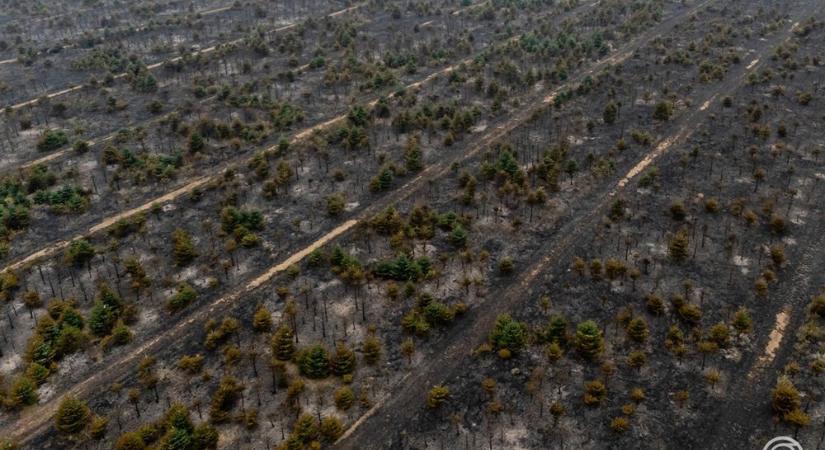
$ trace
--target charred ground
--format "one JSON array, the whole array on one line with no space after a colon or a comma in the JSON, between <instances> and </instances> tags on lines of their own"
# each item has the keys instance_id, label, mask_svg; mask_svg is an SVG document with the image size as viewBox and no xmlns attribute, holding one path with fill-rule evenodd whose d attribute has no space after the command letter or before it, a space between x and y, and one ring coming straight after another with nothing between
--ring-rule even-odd
<instances>
[{"instance_id":1,"label":"charred ground","mask_svg":"<svg viewBox=\"0 0 825 450\"><path fill-rule=\"evenodd\" d=\"M1 435L3 448L606 448L759 448L774 435L794 435L806 449L823 445L825 349L823 180L825 9L817 2L649 0L441 2L153 2L59 1L2 3L0 50L2 245Z\"/></svg>"}]
</instances>

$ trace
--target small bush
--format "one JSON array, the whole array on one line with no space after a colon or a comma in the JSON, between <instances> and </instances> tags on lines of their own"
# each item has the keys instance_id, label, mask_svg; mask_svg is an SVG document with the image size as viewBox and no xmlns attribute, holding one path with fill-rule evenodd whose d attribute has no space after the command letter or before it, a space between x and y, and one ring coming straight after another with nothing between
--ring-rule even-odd
<instances>
[{"instance_id":1,"label":"small bush","mask_svg":"<svg viewBox=\"0 0 825 450\"><path fill-rule=\"evenodd\" d=\"M183 309L197 299L197 292L190 285L183 283L178 286L176 293L172 295L167 302L167 308L170 312L175 313Z\"/></svg>"},{"instance_id":2,"label":"small bush","mask_svg":"<svg viewBox=\"0 0 825 450\"><path fill-rule=\"evenodd\" d=\"M450 389L443 385L437 385L432 387L428 394L427 399L427 406L432 409L437 408L448 401L450 394Z\"/></svg>"},{"instance_id":3,"label":"small bush","mask_svg":"<svg viewBox=\"0 0 825 450\"><path fill-rule=\"evenodd\" d=\"M37 149L42 152L53 151L69 143L69 139L65 132L61 130L46 130L40 137L36 145Z\"/></svg>"}]
</instances>

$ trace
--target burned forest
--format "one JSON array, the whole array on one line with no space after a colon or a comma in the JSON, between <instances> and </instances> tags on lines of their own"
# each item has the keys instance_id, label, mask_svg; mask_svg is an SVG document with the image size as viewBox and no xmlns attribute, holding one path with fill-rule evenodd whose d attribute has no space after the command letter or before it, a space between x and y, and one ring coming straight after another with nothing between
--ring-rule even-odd
<instances>
[{"instance_id":1,"label":"burned forest","mask_svg":"<svg viewBox=\"0 0 825 450\"><path fill-rule=\"evenodd\" d=\"M383 449L414 450L655 449L825 449L825 61L825 2L809 0L0 0L0 449L236 450Z\"/></svg>"}]
</instances>

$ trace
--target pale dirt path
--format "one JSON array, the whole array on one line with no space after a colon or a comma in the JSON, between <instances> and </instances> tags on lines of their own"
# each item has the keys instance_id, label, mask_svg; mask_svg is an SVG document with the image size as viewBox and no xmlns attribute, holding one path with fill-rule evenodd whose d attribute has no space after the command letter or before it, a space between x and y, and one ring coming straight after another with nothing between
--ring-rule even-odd
<instances>
[{"instance_id":1,"label":"pale dirt path","mask_svg":"<svg viewBox=\"0 0 825 450\"><path fill-rule=\"evenodd\" d=\"M46 247L16 262L5 267L2 271L15 271L41 258L50 256L65 249L72 240L80 239L84 237L104 230L112 226L120 220L129 218L141 213L147 211L156 204L160 204L174 200L206 184L211 178L203 176L195 179L184 186L155 199L153 202L144 204L112 216L89 228L87 232L79 234L70 239L57 242Z\"/></svg>"},{"instance_id":2,"label":"pale dirt path","mask_svg":"<svg viewBox=\"0 0 825 450\"><path fill-rule=\"evenodd\" d=\"M24 162L18 167L7 167L1 170L0 173L11 173L17 170L23 169L23 170L61 158L72 153L73 149L70 147L66 147L30 161ZM178 111L171 111L167 113L147 120L131 123L128 127L141 126L150 126L153 124L161 122L175 114ZM117 135L119 131L115 131L98 138L92 139L86 141L90 147L99 145L114 139ZM203 105L217 98L216 96L210 96L199 101L198 104Z\"/></svg>"},{"instance_id":3,"label":"pale dirt path","mask_svg":"<svg viewBox=\"0 0 825 450\"><path fill-rule=\"evenodd\" d=\"M178 198L183 195L212 182L221 181L224 170L237 164L239 160L230 160L213 170L213 175L206 177L200 177L172 192L151 200L140 206L104 219L96 225L89 228L88 232L76 236L72 238L55 242L44 247L3 267L0 271L17 270L33 263L42 258L50 256L66 248L72 240L107 229L113 225L119 220L126 219L149 209L156 204L161 204ZM316 132L328 129L337 124L346 121L347 115L343 114L298 132L289 142L293 145L311 137ZM421 80L408 84L405 89L417 88L455 70L462 64L469 64L476 56L470 56L453 65L441 69L427 76ZM274 144L262 151L270 152L278 149L278 144ZM543 101L550 102L560 90L556 90ZM379 100L375 99L367 103L368 108L376 105ZM600 2L596 1L584 7L589 9ZM37 160L41 161L46 158L55 159L58 155L52 158L48 156ZM25 167L31 167L36 162L30 162ZM110 140L113 135L106 138ZM344 9L337 13L343 13ZM67 149L62 152L70 151Z\"/></svg>"},{"instance_id":4,"label":"pale dirt path","mask_svg":"<svg viewBox=\"0 0 825 450\"><path fill-rule=\"evenodd\" d=\"M452 12L452 15L458 15L463 14L463 13L477 8L488 4L492 1L490 0L484 0L484 1L470 5L464 8L461 8L457 10Z\"/></svg>"},{"instance_id":5,"label":"pale dirt path","mask_svg":"<svg viewBox=\"0 0 825 450\"><path fill-rule=\"evenodd\" d=\"M233 9L234 5L225 6L201 11L194 12L195 15L207 16ZM59 15L42 18L38 18L34 19L35 22L49 20L67 15L68 14L57 14ZM0 61L0 65L15 63L19 61L17 57ZM65 45L59 46L64 49L77 48L77 44L69 44ZM140 26L142 27L135 28L134 31L141 32L149 28L147 26ZM162 13L158 16L168 16L177 13ZM85 10L72 13L70 14L81 14L90 10ZM39 51L38 55L45 53L47 51ZM29 102L25 104L32 104Z\"/></svg>"},{"instance_id":6,"label":"pale dirt path","mask_svg":"<svg viewBox=\"0 0 825 450\"><path fill-rule=\"evenodd\" d=\"M484 310L471 312L470 323L463 322L445 338L444 348L433 351L436 356L406 375L392 388L387 390L394 395L385 395L344 433L334 447L343 449L359 449L382 448L387 445L386 439L399 419L392 411L406 410L412 404L422 404L426 387L443 381L462 367L474 346L483 341L500 313L508 311L529 293L538 276L550 265L560 260L583 238L581 234L589 232L592 224L597 222L614 197L624 190L629 182L675 145L682 142L692 134L697 120L707 116L705 102L709 102L723 92L729 92L740 85L758 62L757 57L739 75L731 76L727 81L720 84L701 106L676 119L685 124L672 135L660 140L656 147L616 182L588 213L573 218L554 234L558 238L544 246L546 250L538 252L542 256L527 269L525 274L516 283L502 289L492 297L504 300L482 306ZM627 59L631 51L617 55L617 63ZM702 8L718 0L708 0L695 7ZM778 343L769 343L768 348L775 353ZM763 51L770 51L771 47L767 45ZM368 418L374 418L374 423L369 423Z\"/></svg>"},{"instance_id":7,"label":"pale dirt path","mask_svg":"<svg viewBox=\"0 0 825 450\"><path fill-rule=\"evenodd\" d=\"M0 173L9 173L21 169L26 169L64 157L72 152L71 148L67 147L41 157L23 163L17 167L8 167L1 170ZM140 124L150 124L159 122L175 113L175 110L161 116L138 122L130 123L130 127ZM100 138L88 140L87 143L92 146L111 140L116 136L117 132L111 132ZM155 69L167 64L181 60L181 57L177 57L147 66L148 69ZM332 17L345 13L363 5L357 5L333 13L328 16ZM83 86L75 86L72 88L51 94L48 96L58 96L80 88ZM228 6L204 12L200 14L213 14L233 8ZM274 29L275 32L282 32L290 29L296 26L296 24L291 24ZM216 50L216 45L200 50L198 53L208 53ZM40 99L33 99L19 104L21 107L36 103ZM217 97L212 96L197 102L200 104L205 104ZM306 64L297 68L298 71L308 69L310 64ZM0 61L0 64L17 61L15 58L10 60ZM116 79L126 76L122 73L115 76Z\"/></svg>"},{"instance_id":8,"label":"pale dirt path","mask_svg":"<svg viewBox=\"0 0 825 450\"><path fill-rule=\"evenodd\" d=\"M776 380L776 375L781 374L784 364L794 360L797 331L803 326L811 297L819 292L825 282L825 219L821 208L816 216L809 216L802 236L795 237L804 250L797 263L785 269L791 277L783 282L785 288L776 290L769 298L770 305L775 305L776 311L770 331L765 327L754 343L757 350L741 361L742 369L740 376L732 376L727 391L734 394L735 408L726 408L705 418L709 434L724 436L726 442L740 444L755 437L767 439L767 432L770 394ZM764 422L754 421L754 417L765 417ZM730 448L740 448L733 444ZM758 441L760 446L765 441Z\"/></svg>"},{"instance_id":9,"label":"pale dirt path","mask_svg":"<svg viewBox=\"0 0 825 450\"><path fill-rule=\"evenodd\" d=\"M768 365L773 361L780 346L783 340L785 331L790 319L789 315L791 307L787 304L776 316L774 326L769 335L768 340L762 353L758 358L748 375L748 379L753 379Z\"/></svg>"},{"instance_id":10,"label":"pale dirt path","mask_svg":"<svg viewBox=\"0 0 825 450\"><path fill-rule=\"evenodd\" d=\"M175 338L197 323L207 320L246 294L260 287L293 264L297 264L313 251L340 237L358 225L366 222L381 210L406 198L416 191L425 187L428 180L446 175L451 169L452 162L469 159L523 121L530 117L523 113L496 128L477 143L471 151L463 154L452 160L429 166L395 191L379 199L352 219L346 221L299 251L294 253L246 283L241 288L202 307L174 326L140 345L115 361L107 363L105 370L98 371L83 381L74 385L50 402L25 409L14 423L0 429L0 435L10 436L15 443L24 444L50 425L58 406L56 400L65 396L88 397L94 389L118 378L133 368L137 360L167 345L173 345ZM160 201L154 201L111 218L92 228L99 232L121 219L127 218L138 210L144 211ZM38 252L38 257L42 257L64 248L69 242L61 242ZM561 92L562 86L539 102L543 105L551 98ZM189 184L170 194L183 195ZM454 70L457 64L441 70L448 72ZM598 4L598 0L584 7L589 8ZM597 64L605 64L613 58L608 58ZM210 180L205 176L202 181L201 186ZM595 73L593 69L582 73L587 74ZM574 85L572 81L563 87ZM328 121L313 128L322 127ZM62 244L58 250L52 248ZM435 78L431 74L427 79ZM309 136L312 132L303 134Z\"/></svg>"},{"instance_id":11,"label":"pale dirt path","mask_svg":"<svg viewBox=\"0 0 825 450\"><path fill-rule=\"evenodd\" d=\"M80 15L94 10L97 8L88 8L84 9L81 9L77 11L73 11L69 13L62 13L49 16L32 18L32 22L36 22L49 21L53 20L69 15ZM224 7L221 7L209 10L199 11L194 12L194 14L208 15L225 10L231 9L233 6L228 6ZM164 13L160 13L159 16L168 16L174 13L170 13L166 12Z\"/></svg>"},{"instance_id":12,"label":"pale dirt path","mask_svg":"<svg viewBox=\"0 0 825 450\"><path fill-rule=\"evenodd\" d=\"M88 396L93 389L119 377L133 367L136 361L145 355L174 342L175 338L197 323L214 316L221 309L231 304L242 296L261 286L292 265L299 262L314 250L325 245L373 217L379 211L408 197L416 191L425 187L428 180L445 175L451 170L451 163L469 159L531 116L523 112L512 119L505 125L497 127L484 137L469 151L449 161L445 161L428 167L395 191L385 196L353 218L343 223L299 251L294 253L251 280L238 290L220 298L196 311L184 320L136 348L117 360L107 364L105 371L95 372L92 376L70 388L60 396L71 395L82 397ZM58 407L55 400L23 410L19 419L12 424L10 431L3 430L17 442L23 445L51 424L51 420ZM552 94L542 99L538 106L543 105L565 87L574 85L572 81L566 85L554 90ZM599 67L614 62L614 58L607 58L596 64ZM597 67L582 73L582 77L596 72ZM597 5L599 0L583 7L590 8ZM453 71L457 64L441 71ZM146 204L151 207L155 202ZM117 220L108 220L110 224ZM128 217L121 214L119 218Z\"/></svg>"},{"instance_id":13,"label":"pale dirt path","mask_svg":"<svg viewBox=\"0 0 825 450\"><path fill-rule=\"evenodd\" d=\"M234 303L250 292L256 289L292 265L296 264L316 249L321 247L346 232L359 223L357 220L348 220L309 245L227 295L222 297L179 322L173 327L154 337L115 361L107 364L106 369L94 373L59 396L73 395L79 397L87 397L96 389L101 389L114 374L124 373L134 367L135 361L165 345L172 344L174 338L197 323L201 323L216 315L217 311ZM59 406L56 398L46 404L34 406L23 411L20 418L12 425L10 430L5 430L0 434L21 445L36 436L38 432L51 425L51 419Z\"/></svg>"},{"instance_id":14,"label":"pale dirt path","mask_svg":"<svg viewBox=\"0 0 825 450\"><path fill-rule=\"evenodd\" d=\"M205 15L210 15L218 13L232 9L234 7L231 5L227 6L212 9L200 12L196 12L196 14Z\"/></svg>"},{"instance_id":15,"label":"pale dirt path","mask_svg":"<svg viewBox=\"0 0 825 450\"><path fill-rule=\"evenodd\" d=\"M66 94L83 88L85 86L80 84L55 92L44 95L49 99L61 96ZM326 17L335 17L358 9L365 6L367 3L360 3L329 14ZM179 61L183 58L179 56L146 66L150 71L161 67L165 65ZM8 106L6 107L15 110L34 104L39 101L42 96ZM216 50L219 46L211 46L191 53L196 56L210 53ZM275 29L276 33L296 27L298 23L292 23ZM243 37L220 44L220 46L237 44L243 41ZM127 73L121 73L114 76L117 79L125 77Z\"/></svg>"},{"instance_id":16,"label":"pale dirt path","mask_svg":"<svg viewBox=\"0 0 825 450\"><path fill-rule=\"evenodd\" d=\"M21 169L28 169L40 164L47 163L61 158L71 154L73 150L69 146L33 160L18 162L14 165L1 169L0 174L11 173ZM161 116L138 122L134 122L129 125L131 127L139 125L148 125L159 122L175 113L175 110ZM111 132L99 138L90 139L87 142L91 147L112 140L117 134L117 132ZM454 15L473 9L488 2L485 1L479 4L475 4L453 11ZM297 25L291 24L275 29L276 32L281 32L292 28ZM343 14L356 7L351 7L331 14L330 16ZM217 97L212 96L197 102L204 105ZM298 71L303 71L309 68L311 64L305 64L295 69ZM327 125L330 126L340 121L340 117L330 121ZM434 22L434 19L418 25L422 27L426 26ZM206 52L214 51L215 47L210 47L201 51ZM157 63L148 67L153 68L160 67L163 63ZM180 60L180 56L165 62L168 63ZM16 61L16 59L0 61L0 64ZM125 74L119 74L115 78L121 78ZM36 100L30 100L28 104L36 103ZM303 138L302 134L297 135L299 138ZM231 9L231 7L220 8L223 9ZM449 70L454 70L454 67L450 67ZM420 82L412 85L413 86L420 84ZM374 100L371 105L375 104Z\"/></svg>"}]
</instances>

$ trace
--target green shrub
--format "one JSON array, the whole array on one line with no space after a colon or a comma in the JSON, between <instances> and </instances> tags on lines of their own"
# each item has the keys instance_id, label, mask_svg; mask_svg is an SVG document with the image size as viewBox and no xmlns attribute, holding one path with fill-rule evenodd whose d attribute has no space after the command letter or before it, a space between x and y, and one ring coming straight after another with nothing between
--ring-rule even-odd
<instances>
[{"instance_id":1,"label":"green shrub","mask_svg":"<svg viewBox=\"0 0 825 450\"><path fill-rule=\"evenodd\" d=\"M431 266L431 262L427 257L423 257L413 260L405 254L401 254L394 259L379 263L374 272L378 277L400 281L416 281L430 270Z\"/></svg>"},{"instance_id":2,"label":"green shrub","mask_svg":"<svg viewBox=\"0 0 825 450\"><path fill-rule=\"evenodd\" d=\"M81 267L89 262L94 256L96 252L95 248L89 242L84 239L78 239L70 242L65 254L64 260L70 264L77 267Z\"/></svg>"},{"instance_id":3,"label":"green shrub","mask_svg":"<svg viewBox=\"0 0 825 450\"><path fill-rule=\"evenodd\" d=\"M437 408L448 401L450 394L449 388L443 385L435 385L429 392L427 398L427 406L432 409Z\"/></svg>"},{"instance_id":4,"label":"green shrub","mask_svg":"<svg viewBox=\"0 0 825 450\"><path fill-rule=\"evenodd\" d=\"M92 332L97 336L101 337L109 335L122 313L124 304L120 297L105 284L100 286L98 296L91 311L89 319L89 326Z\"/></svg>"},{"instance_id":5,"label":"green shrub","mask_svg":"<svg viewBox=\"0 0 825 450\"><path fill-rule=\"evenodd\" d=\"M461 225L457 224L451 232L449 236L449 240L452 245L457 248L462 248L466 247L468 237L467 233Z\"/></svg>"},{"instance_id":6,"label":"green shrub","mask_svg":"<svg viewBox=\"0 0 825 450\"><path fill-rule=\"evenodd\" d=\"M19 406L29 406L37 403L38 399L37 388L36 383L27 377L21 376L16 379L11 389L11 396L10 400L12 405Z\"/></svg>"},{"instance_id":7,"label":"green shrub","mask_svg":"<svg viewBox=\"0 0 825 450\"><path fill-rule=\"evenodd\" d=\"M345 202L344 198L341 193L331 195L326 198L326 204L327 212L329 216L336 217L343 213L345 209Z\"/></svg>"},{"instance_id":8,"label":"green shrub","mask_svg":"<svg viewBox=\"0 0 825 450\"><path fill-rule=\"evenodd\" d=\"M59 433L66 435L76 435L80 433L89 425L91 417L91 413L86 403L74 397L69 396L62 400L55 416L55 426Z\"/></svg>"},{"instance_id":9,"label":"green shrub","mask_svg":"<svg viewBox=\"0 0 825 450\"><path fill-rule=\"evenodd\" d=\"M567 328L568 322L562 315L553 315L549 320L547 325L544 329L542 338L547 342L552 343L557 343L564 346L567 342Z\"/></svg>"},{"instance_id":10,"label":"green shrub","mask_svg":"<svg viewBox=\"0 0 825 450\"><path fill-rule=\"evenodd\" d=\"M577 349L581 355L588 359L595 359L601 354L604 349L604 342L601 331L595 322L589 320L578 324L576 332L576 345Z\"/></svg>"},{"instance_id":11,"label":"green shrub","mask_svg":"<svg viewBox=\"0 0 825 450\"><path fill-rule=\"evenodd\" d=\"M218 345L224 342L237 333L240 328L239 322L235 319L231 317L225 317L221 322L219 326L213 321L209 321L207 324L207 335L204 345L210 350L217 349Z\"/></svg>"},{"instance_id":12,"label":"green shrub","mask_svg":"<svg viewBox=\"0 0 825 450\"><path fill-rule=\"evenodd\" d=\"M179 228L174 231L172 238L173 246L173 255L176 266L184 266L188 264L198 256L191 238L187 232Z\"/></svg>"},{"instance_id":13,"label":"green shrub","mask_svg":"<svg viewBox=\"0 0 825 450\"><path fill-rule=\"evenodd\" d=\"M671 117L673 113L673 104L668 101L660 101L655 107L653 115L654 119L662 121L668 121Z\"/></svg>"},{"instance_id":14,"label":"green shrub","mask_svg":"<svg viewBox=\"0 0 825 450\"><path fill-rule=\"evenodd\" d=\"M36 145L37 149L42 152L45 152L55 150L69 143L69 139L65 132L61 130L56 130L48 129L40 137Z\"/></svg>"},{"instance_id":15,"label":"green shrub","mask_svg":"<svg viewBox=\"0 0 825 450\"><path fill-rule=\"evenodd\" d=\"M111 334L112 338L111 342L115 345L124 345L131 342L133 335L131 331L122 321L118 321L113 329Z\"/></svg>"},{"instance_id":16,"label":"green shrub","mask_svg":"<svg viewBox=\"0 0 825 450\"><path fill-rule=\"evenodd\" d=\"M214 394L210 403L209 411L210 419L213 423L223 423L229 420L230 417L229 412L234 406L244 388L235 377L229 376L224 376L221 380L218 388Z\"/></svg>"},{"instance_id":17,"label":"green shrub","mask_svg":"<svg viewBox=\"0 0 825 450\"><path fill-rule=\"evenodd\" d=\"M299 368L302 375L312 379L320 379L325 378L329 375L330 367L330 362L328 353L325 347L320 344L316 344L301 351L298 357Z\"/></svg>"},{"instance_id":18,"label":"green shrub","mask_svg":"<svg viewBox=\"0 0 825 450\"><path fill-rule=\"evenodd\" d=\"M49 205L53 211L60 214L79 213L88 209L89 205L88 193L81 188L69 186L64 186L55 191L40 190L35 193L34 200L35 204L42 204Z\"/></svg>"},{"instance_id":19,"label":"green shrub","mask_svg":"<svg viewBox=\"0 0 825 450\"><path fill-rule=\"evenodd\" d=\"M182 283L177 287L177 292L170 297L166 305L168 310L173 313L180 311L197 299L197 291L186 283Z\"/></svg>"},{"instance_id":20,"label":"green shrub","mask_svg":"<svg viewBox=\"0 0 825 450\"><path fill-rule=\"evenodd\" d=\"M517 321L508 314L503 314L498 316L496 323L490 335L490 341L493 346L498 349L507 349L513 352L517 352L523 349L527 342L527 326L523 323Z\"/></svg>"},{"instance_id":21,"label":"green shrub","mask_svg":"<svg viewBox=\"0 0 825 450\"><path fill-rule=\"evenodd\" d=\"M284 361L288 361L292 359L295 351L294 340L294 336L291 329L285 325L281 325L273 335L271 342L272 351L274 356L279 360Z\"/></svg>"}]
</instances>

